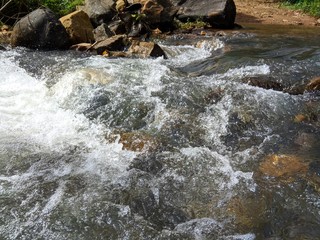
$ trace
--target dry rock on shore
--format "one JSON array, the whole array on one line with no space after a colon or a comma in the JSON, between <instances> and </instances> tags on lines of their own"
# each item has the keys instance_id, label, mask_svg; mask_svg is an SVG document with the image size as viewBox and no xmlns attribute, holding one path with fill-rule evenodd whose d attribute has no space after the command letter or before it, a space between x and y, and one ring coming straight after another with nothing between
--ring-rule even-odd
<instances>
[{"instance_id":1,"label":"dry rock on shore","mask_svg":"<svg viewBox=\"0 0 320 240\"><path fill-rule=\"evenodd\" d=\"M45 49L49 50L54 49L63 49L69 47L69 37L65 29L61 23L58 18L50 9L46 8L39 8L21 19L21 20L17 22L13 29L11 40L11 45L14 47L18 46L22 46L34 49Z\"/></svg>"}]
</instances>

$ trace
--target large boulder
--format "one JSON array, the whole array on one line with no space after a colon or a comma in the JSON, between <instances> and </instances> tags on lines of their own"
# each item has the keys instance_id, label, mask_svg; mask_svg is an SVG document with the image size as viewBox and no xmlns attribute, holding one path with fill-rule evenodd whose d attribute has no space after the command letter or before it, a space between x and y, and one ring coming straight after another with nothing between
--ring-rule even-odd
<instances>
[{"instance_id":1,"label":"large boulder","mask_svg":"<svg viewBox=\"0 0 320 240\"><path fill-rule=\"evenodd\" d=\"M85 42L87 43L94 42L93 27L88 16L84 11L80 10L71 13L61 18L60 19L61 22L66 29L70 37L72 44L75 44Z\"/></svg>"},{"instance_id":2,"label":"large boulder","mask_svg":"<svg viewBox=\"0 0 320 240\"><path fill-rule=\"evenodd\" d=\"M34 49L43 49L47 50L56 49L61 49L65 48L69 46L69 37L65 29L61 23L58 18L50 9L46 8L40 8L35 10L17 22L13 29L11 37L11 45L14 47L18 46L22 46Z\"/></svg>"},{"instance_id":3,"label":"large boulder","mask_svg":"<svg viewBox=\"0 0 320 240\"><path fill-rule=\"evenodd\" d=\"M173 24L173 20L179 8L180 7L174 6L174 4L169 0L133 0L133 3L138 3L142 4L141 13L145 15L145 23L146 21L150 27L155 28L159 28L162 30L166 30L170 29Z\"/></svg>"},{"instance_id":4,"label":"large boulder","mask_svg":"<svg viewBox=\"0 0 320 240\"><path fill-rule=\"evenodd\" d=\"M181 21L194 20L201 19L206 22L208 22L211 26L221 28L233 28L235 20L236 14L236 8L235 4L233 0L191 0L179 1L172 0L174 4L180 7L177 16Z\"/></svg>"},{"instance_id":5,"label":"large boulder","mask_svg":"<svg viewBox=\"0 0 320 240\"><path fill-rule=\"evenodd\" d=\"M94 26L95 28L103 23L107 23L112 20L112 18L116 15L115 6L115 1L113 0L85 0L85 4L82 10L87 13L90 19Z\"/></svg>"}]
</instances>

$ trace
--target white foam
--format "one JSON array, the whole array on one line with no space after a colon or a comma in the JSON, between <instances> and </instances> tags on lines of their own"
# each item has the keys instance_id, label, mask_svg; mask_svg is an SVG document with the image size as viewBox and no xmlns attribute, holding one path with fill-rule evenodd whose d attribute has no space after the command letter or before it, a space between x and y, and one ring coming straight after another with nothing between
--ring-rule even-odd
<instances>
[{"instance_id":1,"label":"white foam","mask_svg":"<svg viewBox=\"0 0 320 240\"><path fill-rule=\"evenodd\" d=\"M0 94L0 144L5 145L15 145L15 148L25 145L29 148L33 148L33 152L61 152L68 151L75 148L82 152L82 156L88 163L88 167L92 162L97 161L105 166L111 165L116 166L123 167L133 155L121 149L121 145L108 147L104 135L107 131L104 126L91 122L82 115L77 114L73 111L60 108L56 96L52 96L44 83L37 80L8 59L1 59L0 70L4 76L0 80L1 85ZM60 88L58 94L62 99L65 88ZM90 166L89 168L91 172L98 172ZM117 161L121 158L120 165Z\"/></svg>"}]
</instances>

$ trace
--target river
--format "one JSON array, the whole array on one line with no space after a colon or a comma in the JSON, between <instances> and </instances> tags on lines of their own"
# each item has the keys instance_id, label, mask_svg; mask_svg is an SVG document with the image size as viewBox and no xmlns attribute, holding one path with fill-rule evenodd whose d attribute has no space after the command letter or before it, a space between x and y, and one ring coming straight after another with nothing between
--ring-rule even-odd
<instances>
[{"instance_id":1,"label":"river","mask_svg":"<svg viewBox=\"0 0 320 240\"><path fill-rule=\"evenodd\" d=\"M54 51L44 52L18 48L0 52L0 239L44 239L48 240L77 239L191 239L320 239L320 206L319 193L320 155L320 93L289 94L285 92L248 85L245 79L256 78L276 83L287 89L308 83L311 78L320 75L320 35L303 27L267 27L263 28L252 25L243 30L227 32L216 37L206 36L174 35L159 41L169 59L136 59L110 58L69 51ZM263 161L271 155L302 159L298 162L307 168L307 173L286 173L281 176L263 173ZM302 122L298 116L310 116Z\"/></svg>"}]
</instances>

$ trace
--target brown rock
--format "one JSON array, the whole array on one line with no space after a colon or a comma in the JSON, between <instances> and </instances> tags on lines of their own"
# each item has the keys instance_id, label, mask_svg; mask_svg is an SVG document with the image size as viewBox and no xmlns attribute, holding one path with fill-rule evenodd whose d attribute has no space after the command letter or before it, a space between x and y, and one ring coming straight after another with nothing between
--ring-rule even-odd
<instances>
[{"instance_id":1,"label":"brown rock","mask_svg":"<svg viewBox=\"0 0 320 240\"><path fill-rule=\"evenodd\" d=\"M260 165L259 170L263 175L276 178L284 182L291 182L299 176L305 176L307 171L308 167L306 163L302 162L302 160L296 156L292 155L268 155Z\"/></svg>"},{"instance_id":2,"label":"brown rock","mask_svg":"<svg viewBox=\"0 0 320 240\"><path fill-rule=\"evenodd\" d=\"M307 177L308 184L314 187L316 191L320 192L320 162L319 160L317 161L311 162L309 166Z\"/></svg>"},{"instance_id":3,"label":"brown rock","mask_svg":"<svg viewBox=\"0 0 320 240\"><path fill-rule=\"evenodd\" d=\"M116 35L112 37L111 37L99 42L92 47L93 50L96 50L98 54L102 55L105 51L123 51L127 45L128 44L128 40L126 35Z\"/></svg>"},{"instance_id":4,"label":"brown rock","mask_svg":"<svg viewBox=\"0 0 320 240\"><path fill-rule=\"evenodd\" d=\"M92 25L88 16L84 11L80 10L69 14L61 18L60 19L61 22L66 29L68 34L69 34L72 44L81 43L85 42L86 43L90 43L94 42L93 30L94 30Z\"/></svg>"},{"instance_id":5,"label":"brown rock","mask_svg":"<svg viewBox=\"0 0 320 240\"><path fill-rule=\"evenodd\" d=\"M268 207L266 199L262 197L257 198L257 197L246 196L245 198L237 196L231 199L228 205L227 212L235 216L235 222L238 227L243 231L249 231L262 225L265 224L265 215Z\"/></svg>"},{"instance_id":6,"label":"brown rock","mask_svg":"<svg viewBox=\"0 0 320 240\"><path fill-rule=\"evenodd\" d=\"M10 40L12 32L13 31L2 31L4 32L0 32L0 43L5 44L10 44Z\"/></svg>"},{"instance_id":7,"label":"brown rock","mask_svg":"<svg viewBox=\"0 0 320 240\"><path fill-rule=\"evenodd\" d=\"M252 86L259 87L265 89L271 89L277 91L281 91L283 90L283 86L279 83L276 82L272 79L264 77L248 77L241 80L245 83Z\"/></svg>"},{"instance_id":8,"label":"brown rock","mask_svg":"<svg viewBox=\"0 0 320 240\"><path fill-rule=\"evenodd\" d=\"M312 79L306 86L305 90L310 92L311 91L319 91L320 89L320 77L316 77Z\"/></svg>"},{"instance_id":9,"label":"brown rock","mask_svg":"<svg viewBox=\"0 0 320 240\"><path fill-rule=\"evenodd\" d=\"M128 52L118 51L109 51L105 50L102 54L104 57L113 58L123 58L130 57L130 54L126 53Z\"/></svg>"},{"instance_id":10,"label":"brown rock","mask_svg":"<svg viewBox=\"0 0 320 240\"><path fill-rule=\"evenodd\" d=\"M141 10L141 13L146 15L146 20L149 24L158 23L161 21L161 14L164 9L163 7L156 2L151 0L145 2Z\"/></svg>"},{"instance_id":11,"label":"brown rock","mask_svg":"<svg viewBox=\"0 0 320 240\"><path fill-rule=\"evenodd\" d=\"M145 133L139 132L130 132L128 133L121 133L120 136L120 140L119 142L123 144L123 149L124 149L137 152L138 151L145 151L155 149L157 148L158 144L155 138L152 137L152 136Z\"/></svg>"},{"instance_id":12,"label":"brown rock","mask_svg":"<svg viewBox=\"0 0 320 240\"><path fill-rule=\"evenodd\" d=\"M141 57L145 58L152 57L162 57L166 58L166 54L165 53L159 45L153 42L144 42L134 41L130 47L128 51L131 54Z\"/></svg>"}]
</instances>

